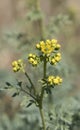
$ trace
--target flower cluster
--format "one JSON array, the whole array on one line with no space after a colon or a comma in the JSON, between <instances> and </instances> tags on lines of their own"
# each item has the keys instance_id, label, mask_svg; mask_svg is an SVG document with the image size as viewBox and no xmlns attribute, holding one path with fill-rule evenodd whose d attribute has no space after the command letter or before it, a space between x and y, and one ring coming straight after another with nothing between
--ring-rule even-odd
<instances>
[{"instance_id":1,"label":"flower cluster","mask_svg":"<svg viewBox=\"0 0 80 130\"><path fill-rule=\"evenodd\" d=\"M32 66L37 66L37 64L38 64L40 59L39 58L37 55L33 54L29 54L28 59L30 64L31 62Z\"/></svg>"},{"instance_id":2,"label":"flower cluster","mask_svg":"<svg viewBox=\"0 0 80 130\"><path fill-rule=\"evenodd\" d=\"M42 41L40 43L36 44L36 48L42 52L42 53L46 55L50 55L53 51L58 50L59 50L61 46L59 45L61 44L58 44L57 40L53 39L51 40L46 40L46 42Z\"/></svg>"},{"instance_id":3,"label":"flower cluster","mask_svg":"<svg viewBox=\"0 0 80 130\"><path fill-rule=\"evenodd\" d=\"M60 85L58 84L62 83L62 78L58 77L60 76L53 77L55 76L49 76L47 80L49 85Z\"/></svg>"},{"instance_id":4,"label":"flower cluster","mask_svg":"<svg viewBox=\"0 0 80 130\"><path fill-rule=\"evenodd\" d=\"M38 64L39 63L43 61L43 63L45 58L46 62L48 62L52 65L53 65L60 61L61 59L61 54L58 52L57 52L60 48L61 46L56 39L52 39L52 40L41 41L38 43L36 45L37 50L41 51L40 52L39 55L31 54L29 54L28 59L30 64L31 62L32 66L37 66Z\"/></svg>"},{"instance_id":5,"label":"flower cluster","mask_svg":"<svg viewBox=\"0 0 80 130\"><path fill-rule=\"evenodd\" d=\"M22 60L20 59L16 61L13 61L12 63L13 71L16 72L20 71L21 69L24 73L24 64Z\"/></svg>"},{"instance_id":6,"label":"flower cluster","mask_svg":"<svg viewBox=\"0 0 80 130\"><path fill-rule=\"evenodd\" d=\"M51 57L50 62L51 65L53 65L60 61L61 59L61 53L56 53L55 55Z\"/></svg>"}]
</instances>

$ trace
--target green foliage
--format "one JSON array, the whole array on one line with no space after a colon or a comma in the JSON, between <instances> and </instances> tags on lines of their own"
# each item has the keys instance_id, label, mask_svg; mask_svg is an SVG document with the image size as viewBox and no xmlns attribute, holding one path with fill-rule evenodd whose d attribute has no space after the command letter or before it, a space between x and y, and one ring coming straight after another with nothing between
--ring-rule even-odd
<instances>
[{"instance_id":1,"label":"green foliage","mask_svg":"<svg viewBox=\"0 0 80 130\"><path fill-rule=\"evenodd\" d=\"M27 14L27 20L30 22L36 21L42 19L43 18L43 14L39 11L34 10L28 13Z\"/></svg>"},{"instance_id":2,"label":"green foliage","mask_svg":"<svg viewBox=\"0 0 80 130\"><path fill-rule=\"evenodd\" d=\"M69 16L69 14L57 14L59 15L55 16L52 18L51 19L49 23L47 29L48 27L48 35L47 33L48 37L52 37L57 35L61 33L61 31L62 31L67 28L65 27L68 26L72 24L72 22Z\"/></svg>"}]
</instances>

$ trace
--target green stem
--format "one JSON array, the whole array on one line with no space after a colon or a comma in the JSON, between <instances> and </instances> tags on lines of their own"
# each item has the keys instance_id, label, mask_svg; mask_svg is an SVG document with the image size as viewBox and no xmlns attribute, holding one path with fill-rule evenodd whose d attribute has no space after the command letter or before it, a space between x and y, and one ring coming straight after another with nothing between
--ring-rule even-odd
<instances>
[{"instance_id":1,"label":"green stem","mask_svg":"<svg viewBox=\"0 0 80 130\"><path fill-rule=\"evenodd\" d=\"M34 93L34 95L36 91L34 85L29 76L25 71L25 75L29 81L31 85L32 88L33 86Z\"/></svg>"},{"instance_id":2,"label":"green stem","mask_svg":"<svg viewBox=\"0 0 80 130\"><path fill-rule=\"evenodd\" d=\"M40 0L35 0L35 9L39 11L40 11Z\"/></svg>"},{"instance_id":3,"label":"green stem","mask_svg":"<svg viewBox=\"0 0 80 130\"><path fill-rule=\"evenodd\" d=\"M42 17L39 19L37 19L37 21L39 29L40 33L39 31L41 39L42 40L44 40L45 37L44 30L43 18ZM40 0L35 0L35 8L37 12L41 12L40 4Z\"/></svg>"},{"instance_id":4,"label":"green stem","mask_svg":"<svg viewBox=\"0 0 80 130\"><path fill-rule=\"evenodd\" d=\"M44 57L44 61L43 70L44 68L43 73L43 79L47 78L46 77L46 71L47 67L46 56Z\"/></svg>"},{"instance_id":5,"label":"green stem","mask_svg":"<svg viewBox=\"0 0 80 130\"><path fill-rule=\"evenodd\" d=\"M42 122L43 128L43 130L46 130L45 122L44 117L43 109L39 107L40 114Z\"/></svg>"},{"instance_id":6,"label":"green stem","mask_svg":"<svg viewBox=\"0 0 80 130\"><path fill-rule=\"evenodd\" d=\"M42 87L40 98L39 103L39 109L42 122L43 128L43 130L46 130L45 119L44 118L43 107L43 103L42 105L43 101L44 91L44 87ZM45 55L44 60L43 73L43 79L47 78L46 77L46 72L47 66L46 57Z\"/></svg>"}]
</instances>

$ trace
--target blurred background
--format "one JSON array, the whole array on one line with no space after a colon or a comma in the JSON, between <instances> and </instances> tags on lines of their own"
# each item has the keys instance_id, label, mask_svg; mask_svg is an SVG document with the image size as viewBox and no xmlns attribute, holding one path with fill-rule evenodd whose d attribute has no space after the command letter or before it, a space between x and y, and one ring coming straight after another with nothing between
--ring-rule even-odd
<instances>
[{"instance_id":1,"label":"blurred background","mask_svg":"<svg viewBox=\"0 0 80 130\"><path fill-rule=\"evenodd\" d=\"M61 65L61 70L57 67L59 71L62 71L59 73L63 73L63 75L66 81L64 82L63 87L65 83L71 88L72 87L71 91L69 90L67 91L68 93L71 97L76 97L78 94L78 100L80 101L79 95L80 91L80 0L27 0L0 0L0 87L4 89L5 83L6 81L14 83L15 82L15 78L19 78L22 79L22 78L21 74L16 76L13 74L11 65L12 61L21 58L25 59L26 58L28 53L33 52L34 45L41 40L48 39L57 38L62 47L61 50L62 51L63 59ZM20 108L20 105L21 97L17 97L17 104L15 100L11 98L11 93L7 94L0 91L0 114L3 115L3 120L2 118L1 123L0 130L10 129L11 130L18 129L25 130L25 126L27 121L29 125L26 130L30 130L30 124L29 120L25 119L25 120L21 120L25 118L17 116L18 117L16 117L16 113L20 112L21 113L22 112L22 108ZM36 128L33 130L39 129L35 122L35 121L33 121L31 126L32 128L35 123ZM35 80L33 75L32 77L35 82L38 74L35 74ZM10 123L10 122L14 117L14 122L12 122L12 127ZM16 126L15 124L16 120L15 117L17 118L18 122ZM36 122L39 122L37 118L38 118L38 114L37 117L35 117ZM28 70L31 75L31 71L28 65ZM22 125L20 127L19 123L23 121ZM76 128L74 128L74 130L80 129L80 127ZM6 123L4 124L3 122L4 118ZM80 123L80 119L79 117L79 121ZM61 95L63 95L62 92ZM73 128L72 129L69 130L73 130Z\"/></svg>"}]
</instances>

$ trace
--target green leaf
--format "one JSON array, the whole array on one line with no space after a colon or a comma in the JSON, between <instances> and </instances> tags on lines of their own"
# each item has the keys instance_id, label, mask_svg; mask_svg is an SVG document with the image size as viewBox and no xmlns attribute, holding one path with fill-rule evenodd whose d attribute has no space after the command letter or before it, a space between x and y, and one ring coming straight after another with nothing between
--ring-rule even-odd
<instances>
[{"instance_id":1,"label":"green leaf","mask_svg":"<svg viewBox=\"0 0 80 130\"><path fill-rule=\"evenodd\" d=\"M18 81L17 85L20 87L22 86L22 81Z\"/></svg>"},{"instance_id":2,"label":"green leaf","mask_svg":"<svg viewBox=\"0 0 80 130\"><path fill-rule=\"evenodd\" d=\"M31 102L25 107L29 107L34 103Z\"/></svg>"},{"instance_id":3,"label":"green leaf","mask_svg":"<svg viewBox=\"0 0 80 130\"><path fill-rule=\"evenodd\" d=\"M20 94L15 92L12 96L13 97L17 96L18 95Z\"/></svg>"},{"instance_id":4,"label":"green leaf","mask_svg":"<svg viewBox=\"0 0 80 130\"><path fill-rule=\"evenodd\" d=\"M5 88L4 86L4 89L8 89L10 88L6 86Z\"/></svg>"},{"instance_id":5,"label":"green leaf","mask_svg":"<svg viewBox=\"0 0 80 130\"><path fill-rule=\"evenodd\" d=\"M12 84L8 82L6 82L7 87L8 86L12 86Z\"/></svg>"},{"instance_id":6,"label":"green leaf","mask_svg":"<svg viewBox=\"0 0 80 130\"><path fill-rule=\"evenodd\" d=\"M13 85L11 84L12 83L6 82L7 87L4 87L4 89L8 89L13 87Z\"/></svg>"}]
</instances>

